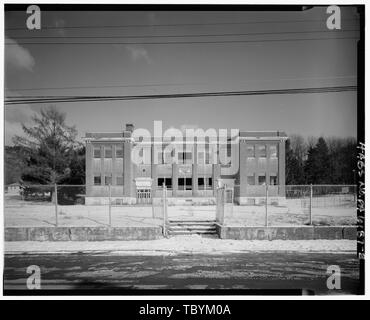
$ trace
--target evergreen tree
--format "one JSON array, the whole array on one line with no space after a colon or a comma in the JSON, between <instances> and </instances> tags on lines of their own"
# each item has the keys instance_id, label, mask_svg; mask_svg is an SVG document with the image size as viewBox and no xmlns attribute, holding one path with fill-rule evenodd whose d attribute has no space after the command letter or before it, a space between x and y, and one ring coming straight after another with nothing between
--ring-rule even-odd
<instances>
[{"instance_id":1,"label":"evergreen tree","mask_svg":"<svg viewBox=\"0 0 370 320\"><path fill-rule=\"evenodd\" d=\"M308 155L304 171L305 171L306 183L319 184L328 184L332 183L331 174L332 171L330 159L328 147L326 143L324 138L320 137L318 141L314 147L311 146L308 151Z\"/></svg>"},{"instance_id":2,"label":"evergreen tree","mask_svg":"<svg viewBox=\"0 0 370 320\"><path fill-rule=\"evenodd\" d=\"M71 172L70 166L77 150L81 146L76 141L77 132L74 126L68 126L65 122L65 114L59 112L53 107L41 109L40 114L35 114L32 119L35 125L31 126L21 125L26 136L25 137L15 136L13 140L14 144L25 151L25 159L26 165L22 171L22 180L26 182L40 184L50 184L59 183L66 180L70 176Z\"/></svg>"},{"instance_id":3,"label":"evergreen tree","mask_svg":"<svg viewBox=\"0 0 370 320\"><path fill-rule=\"evenodd\" d=\"M291 185L297 185L303 183L303 173L301 165L299 160L291 147L291 143L289 138L286 141L286 184Z\"/></svg>"}]
</instances>

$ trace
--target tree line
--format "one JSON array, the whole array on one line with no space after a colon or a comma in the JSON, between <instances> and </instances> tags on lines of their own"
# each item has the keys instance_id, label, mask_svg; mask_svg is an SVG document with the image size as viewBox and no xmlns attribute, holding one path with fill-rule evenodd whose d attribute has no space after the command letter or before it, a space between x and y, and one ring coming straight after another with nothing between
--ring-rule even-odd
<instances>
[{"instance_id":1,"label":"tree line","mask_svg":"<svg viewBox=\"0 0 370 320\"><path fill-rule=\"evenodd\" d=\"M343 138L331 137L327 138L321 137L317 138L313 137L304 138L300 135L291 135L286 142L286 185L293 185L316 184L355 184L355 180L356 156L357 152L356 147L357 144L355 138Z\"/></svg>"}]
</instances>

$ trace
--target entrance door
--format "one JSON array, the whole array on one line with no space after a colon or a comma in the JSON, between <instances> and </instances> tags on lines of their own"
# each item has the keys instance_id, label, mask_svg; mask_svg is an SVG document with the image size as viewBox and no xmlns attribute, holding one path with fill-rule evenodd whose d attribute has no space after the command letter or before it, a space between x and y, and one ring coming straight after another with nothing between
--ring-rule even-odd
<instances>
[{"instance_id":1,"label":"entrance door","mask_svg":"<svg viewBox=\"0 0 370 320\"><path fill-rule=\"evenodd\" d=\"M152 200L151 193L151 189L137 189L137 204L151 204Z\"/></svg>"}]
</instances>

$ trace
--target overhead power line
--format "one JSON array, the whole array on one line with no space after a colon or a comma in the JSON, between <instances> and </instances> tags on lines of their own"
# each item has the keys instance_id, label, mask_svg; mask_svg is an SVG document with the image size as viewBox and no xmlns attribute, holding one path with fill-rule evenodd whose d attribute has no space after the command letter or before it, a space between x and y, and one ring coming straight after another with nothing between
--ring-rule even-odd
<instances>
[{"instance_id":1,"label":"overhead power line","mask_svg":"<svg viewBox=\"0 0 370 320\"><path fill-rule=\"evenodd\" d=\"M202 26L225 25L238 25L261 24L265 24L294 23L298 23L319 22L326 23L326 18L321 19L299 20L270 20L256 21L234 22L229 22L193 23L186 23L164 24L142 24L114 25L110 25L92 26L94 25L86 26L43 26L41 30L66 29L94 29L127 28L136 28L167 27L190 26ZM26 30L25 27L10 27L5 29L5 31ZM342 19L342 21L360 21L355 19Z\"/></svg>"},{"instance_id":2,"label":"overhead power line","mask_svg":"<svg viewBox=\"0 0 370 320\"><path fill-rule=\"evenodd\" d=\"M107 85L85 86L76 86L54 87L49 87L27 88L5 88L5 91L13 91L17 92L22 91L31 91L64 90L91 89L130 88L155 87L185 86L195 85L202 86L209 85L209 83L200 83L191 82L187 83L155 83L124 85ZM280 78L276 80L283 81L296 81L319 80L326 80L349 79L354 79L358 77L354 75L344 76L322 77L315 77L293 78ZM270 82L275 80L269 79L270 80L261 80L243 81L242 84L249 83L253 83ZM36 96L28 96L29 99ZM26 98L23 94L21 98Z\"/></svg>"},{"instance_id":3,"label":"overhead power line","mask_svg":"<svg viewBox=\"0 0 370 320\"><path fill-rule=\"evenodd\" d=\"M212 92L190 93L159 94L149 95L127 95L105 96L67 96L63 97L45 96L32 99L18 98L7 98L5 101L5 105L27 104L46 103L63 103L103 101L143 100L162 99L195 98L216 97L239 96L264 95L300 94L324 93L333 92L357 91L357 86L337 86L335 87L300 88L294 89L261 90L247 91L222 91Z\"/></svg>"},{"instance_id":4,"label":"overhead power line","mask_svg":"<svg viewBox=\"0 0 370 320\"><path fill-rule=\"evenodd\" d=\"M194 37L215 37L238 36L263 35L268 35L295 34L324 33L322 34L328 33L332 34L336 32L338 33L347 32L359 32L359 29L353 29L351 30L329 31L328 30L296 31L267 32L236 33L210 34L195 34L165 35L125 35L103 36L39 36L17 37L10 38L14 40L26 39L24 40L33 39L112 39L137 38L171 38Z\"/></svg>"},{"instance_id":5,"label":"overhead power line","mask_svg":"<svg viewBox=\"0 0 370 320\"><path fill-rule=\"evenodd\" d=\"M26 45L24 44L31 45L169 45L174 44L179 45L184 44L188 45L193 44L209 44L242 43L252 43L275 42L283 42L298 41L331 40L346 40L353 39L351 40L359 39L356 37L327 37L325 38L302 38L280 39L271 39L249 40L241 40L219 41L182 41L160 42L25 42L9 43L5 43L6 46L13 45L20 45L18 44Z\"/></svg>"}]
</instances>

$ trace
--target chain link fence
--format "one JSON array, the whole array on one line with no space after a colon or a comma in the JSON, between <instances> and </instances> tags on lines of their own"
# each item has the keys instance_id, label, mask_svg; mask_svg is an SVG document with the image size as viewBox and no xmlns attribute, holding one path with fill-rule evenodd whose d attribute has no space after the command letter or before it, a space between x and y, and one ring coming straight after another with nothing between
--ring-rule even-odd
<instances>
[{"instance_id":1,"label":"chain link fence","mask_svg":"<svg viewBox=\"0 0 370 320\"><path fill-rule=\"evenodd\" d=\"M86 185L22 185L14 184L5 186L4 206L5 226L124 226L157 225L163 226L164 234L166 230L166 223L169 214L168 205L171 195L165 186L158 190L143 189L140 194L136 194L130 198L122 197L123 191L123 186L99 186L92 191ZM214 218L219 224L249 226L302 225L355 225L357 215L356 209L357 191L355 185L288 185L280 186L260 185L247 187L248 196L244 198L244 202L240 205L240 185L233 188L225 187L217 188L214 195L216 205L186 207L183 211L190 210L195 218L203 212L208 219L212 213Z\"/></svg>"}]
</instances>

